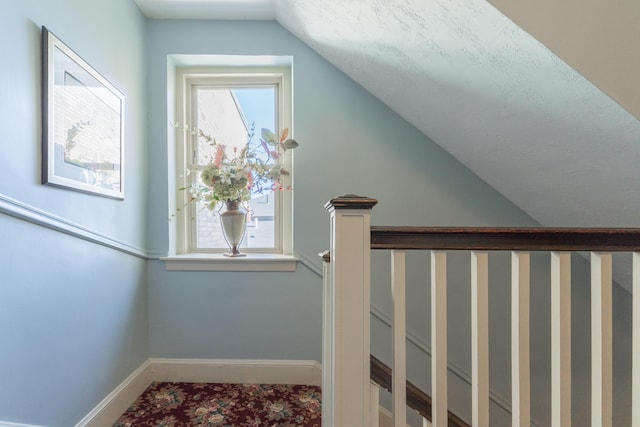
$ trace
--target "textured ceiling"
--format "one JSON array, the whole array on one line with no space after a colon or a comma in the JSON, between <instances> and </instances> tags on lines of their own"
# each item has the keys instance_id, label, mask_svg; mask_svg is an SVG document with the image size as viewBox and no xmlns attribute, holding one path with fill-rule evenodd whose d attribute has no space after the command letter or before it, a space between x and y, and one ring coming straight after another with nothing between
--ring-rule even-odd
<instances>
[{"instance_id":1,"label":"textured ceiling","mask_svg":"<svg viewBox=\"0 0 640 427\"><path fill-rule=\"evenodd\" d=\"M640 122L484 0L252 0L248 1L190 0L135 0L149 17L201 17L224 19L275 19L284 27L419 129L544 226L640 226L640 167Z\"/></svg>"}]
</instances>

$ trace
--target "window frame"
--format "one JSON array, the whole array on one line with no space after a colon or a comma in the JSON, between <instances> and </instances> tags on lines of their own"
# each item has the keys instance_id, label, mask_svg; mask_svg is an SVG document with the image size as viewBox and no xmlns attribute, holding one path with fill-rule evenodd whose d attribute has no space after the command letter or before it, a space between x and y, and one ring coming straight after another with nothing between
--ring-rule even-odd
<instances>
[{"instance_id":1,"label":"window frame","mask_svg":"<svg viewBox=\"0 0 640 427\"><path fill-rule=\"evenodd\" d=\"M276 86L276 133L287 127L292 134L292 94L291 67L283 66L239 67L215 66L205 67L176 67L176 122L190 126L194 123L193 113L194 109L193 95L195 87L209 87ZM243 252L247 253L248 258L258 260L273 259L281 256L290 257L293 252L293 203L291 191L279 191L274 194L275 237L274 248L243 248ZM220 256L227 248L195 248L196 242L195 203L188 203L188 191L178 191L176 198L178 206L182 206L177 215L176 244L176 252L178 256L191 256L200 261L209 257ZM193 157L196 138L178 126L175 135L176 147L175 154L176 162L175 166L178 188L188 187L191 178L185 173L189 159ZM283 185L288 186L293 184L293 162L292 151L285 152L284 167L291 172L290 176L283 177ZM257 128L255 138L259 137L260 132Z\"/></svg>"}]
</instances>

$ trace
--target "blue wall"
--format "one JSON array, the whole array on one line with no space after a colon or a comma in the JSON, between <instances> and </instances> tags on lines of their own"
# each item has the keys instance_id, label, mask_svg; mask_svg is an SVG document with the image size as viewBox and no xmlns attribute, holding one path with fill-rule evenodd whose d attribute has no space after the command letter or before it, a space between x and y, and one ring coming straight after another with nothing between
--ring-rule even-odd
<instances>
[{"instance_id":1,"label":"blue wall","mask_svg":"<svg viewBox=\"0 0 640 427\"><path fill-rule=\"evenodd\" d=\"M60 427L67 427L78 422L109 393L148 358L147 262L144 258L146 205L146 164L144 86L144 18L131 0L22 0L2 3L0 15L0 55L2 62L0 69L0 201L0 420ZM40 180L41 86L40 29L43 24L102 74L126 96L125 138L126 200L119 201L41 185ZM76 237L73 232L108 242L142 256L137 256ZM64 234L41 224L66 229Z\"/></svg>"}]
</instances>

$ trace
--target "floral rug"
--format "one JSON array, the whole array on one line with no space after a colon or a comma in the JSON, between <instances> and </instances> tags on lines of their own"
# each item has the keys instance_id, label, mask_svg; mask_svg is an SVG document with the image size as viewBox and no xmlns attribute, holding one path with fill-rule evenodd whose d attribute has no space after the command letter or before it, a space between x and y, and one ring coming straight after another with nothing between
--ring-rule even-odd
<instances>
[{"instance_id":1,"label":"floral rug","mask_svg":"<svg viewBox=\"0 0 640 427\"><path fill-rule=\"evenodd\" d=\"M225 427L321 427L321 396L320 387L303 385L218 384L210 383L176 383L158 382L150 385L147 389L116 422L113 427L135 427L139 426L168 427L206 426Z\"/></svg>"}]
</instances>

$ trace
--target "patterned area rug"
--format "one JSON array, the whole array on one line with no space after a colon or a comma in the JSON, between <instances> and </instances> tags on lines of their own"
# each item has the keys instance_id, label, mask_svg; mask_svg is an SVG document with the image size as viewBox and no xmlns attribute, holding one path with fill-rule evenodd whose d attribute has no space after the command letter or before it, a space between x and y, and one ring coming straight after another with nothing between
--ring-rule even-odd
<instances>
[{"instance_id":1,"label":"patterned area rug","mask_svg":"<svg viewBox=\"0 0 640 427\"><path fill-rule=\"evenodd\" d=\"M320 387L301 385L214 384L210 383L172 383L160 382L151 384L148 388L115 423L113 427L185 427L189 426L242 427L321 427L321 396Z\"/></svg>"}]
</instances>

